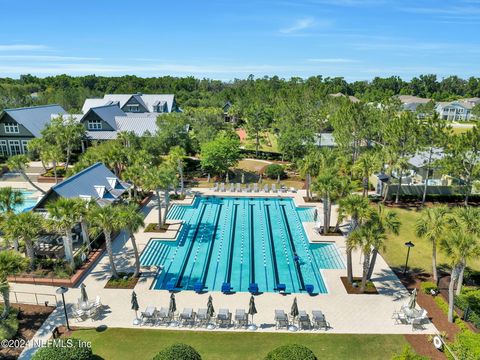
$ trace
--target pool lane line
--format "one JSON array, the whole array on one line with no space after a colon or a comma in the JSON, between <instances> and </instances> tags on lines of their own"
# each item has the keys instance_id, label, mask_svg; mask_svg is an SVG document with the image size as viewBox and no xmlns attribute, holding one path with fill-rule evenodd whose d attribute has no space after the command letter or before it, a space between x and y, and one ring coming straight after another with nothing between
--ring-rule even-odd
<instances>
[{"instance_id":1,"label":"pool lane line","mask_svg":"<svg viewBox=\"0 0 480 360\"><path fill-rule=\"evenodd\" d=\"M234 204L234 211L233 218L234 220L233 225L231 231L231 237L229 253L227 271L225 283L229 283L231 282L231 274L232 268L233 256L235 237L235 231L237 219L237 213L239 204Z\"/></svg>"},{"instance_id":2,"label":"pool lane line","mask_svg":"<svg viewBox=\"0 0 480 360\"><path fill-rule=\"evenodd\" d=\"M175 285L176 288L179 288L182 282L189 258L193 249L193 246L197 237L201 224L202 219L207 207L207 203L205 202L202 209L192 240L189 245L187 252L182 265L181 271L179 274L179 276Z\"/></svg>"},{"instance_id":3,"label":"pool lane line","mask_svg":"<svg viewBox=\"0 0 480 360\"><path fill-rule=\"evenodd\" d=\"M205 264L204 265L202 281L203 286L205 287L208 274L210 267L210 263L213 252L213 247L215 240L217 232L220 219L221 212L224 204L220 203L218 207L216 217L213 234L210 242L208 251Z\"/></svg>"},{"instance_id":4,"label":"pool lane line","mask_svg":"<svg viewBox=\"0 0 480 360\"><path fill-rule=\"evenodd\" d=\"M284 204L279 205L282 211L283 219L286 227L291 248L293 252L293 254L297 254L290 227L288 221ZM301 289L299 290L305 290L305 286L302 272L301 271L299 261L294 260L295 266L297 270L297 275L299 279L301 285Z\"/></svg>"},{"instance_id":5,"label":"pool lane line","mask_svg":"<svg viewBox=\"0 0 480 360\"><path fill-rule=\"evenodd\" d=\"M267 214L266 215L267 229L268 227L269 233L270 247L272 259L272 265L276 284L275 282L274 286L277 286L280 282L279 278L277 261L275 251L275 247L272 228L269 208L270 204L264 204L265 209Z\"/></svg>"},{"instance_id":6,"label":"pool lane line","mask_svg":"<svg viewBox=\"0 0 480 360\"><path fill-rule=\"evenodd\" d=\"M255 283L255 261L254 257L255 253L254 246L254 217L253 208L254 204L248 204L249 208L250 216L250 283Z\"/></svg>"}]
</instances>

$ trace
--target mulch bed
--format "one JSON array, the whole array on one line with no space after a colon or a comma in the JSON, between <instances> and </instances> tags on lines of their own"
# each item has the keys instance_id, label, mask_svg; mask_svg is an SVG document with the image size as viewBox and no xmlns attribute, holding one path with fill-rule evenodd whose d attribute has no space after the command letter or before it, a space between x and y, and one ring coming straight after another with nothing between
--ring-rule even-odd
<instances>
[{"instance_id":1,"label":"mulch bed","mask_svg":"<svg viewBox=\"0 0 480 360\"><path fill-rule=\"evenodd\" d=\"M27 341L33 338L34 335L43 323L53 311L56 308L49 306L47 307L38 305L16 304L12 304L12 307L19 309L19 313L18 317L19 321L19 329L14 339L17 339ZM17 359L24 348L0 348L0 359L10 360Z\"/></svg>"},{"instance_id":2,"label":"mulch bed","mask_svg":"<svg viewBox=\"0 0 480 360\"><path fill-rule=\"evenodd\" d=\"M115 280L112 278L109 279L104 288L111 289L133 289L136 285L139 279L139 277L132 277L133 273L119 273L120 278ZM123 279L126 275L127 279Z\"/></svg>"},{"instance_id":3,"label":"mulch bed","mask_svg":"<svg viewBox=\"0 0 480 360\"><path fill-rule=\"evenodd\" d=\"M150 223L145 227L144 232L149 233L164 233L169 230L169 225L167 224L163 225L160 229L158 226L158 224L154 223Z\"/></svg>"},{"instance_id":4,"label":"mulch bed","mask_svg":"<svg viewBox=\"0 0 480 360\"><path fill-rule=\"evenodd\" d=\"M373 283L367 281L367 285L364 293L360 293L361 278L359 277L354 277L353 280L358 283L357 287L352 286L348 281L347 277L341 277L341 280L348 294L359 294L366 295L364 294L374 295L379 293Z\"/></svg>"}]
</instances>

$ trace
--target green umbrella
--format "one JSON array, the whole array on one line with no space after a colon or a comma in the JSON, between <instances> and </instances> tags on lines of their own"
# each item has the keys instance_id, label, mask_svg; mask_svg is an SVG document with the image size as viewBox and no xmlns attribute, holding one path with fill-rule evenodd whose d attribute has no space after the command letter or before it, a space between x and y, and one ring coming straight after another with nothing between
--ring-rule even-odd
<instances>
[{"instance_id":1,"label":"green umbrella","mask_svg":"<svg viewBox=\"0 0 480 360\"><path fill-rule=\"evenodd\" d=\"M80 287L81 289L81 302L85 303L88 302L88 296L86 292L86 288L85 284L82 283Z\"/></svg>"},{"instance_id":2,"label":"green umbrella","mask_svg":"<svg viewBox=\"0 0 480 360\"><path fill-rule=\"evenodd\" d=\"M248 314L252 316L252 324L253 322L253 317L257 312L257 310L255 304L254 296L252 295L250 299L249 306Z\"/></svg>"},{"instance_id":3,"label":"green umbrella","mask_svg":"<svg viewBox=\"0 0 480 360\"><path fill-rule=\"evenodd\" d=\"M290 314L294 319L298 316L299 312L297 302L297 298L295 297L292 305Z\"/></svg>"},{"instance_id":4,"label":"green umbrella","mask_svg":"<svg viewBox=\"0 0 480 360\"><path fill-rule=\"evenodd\" d=\"M409 308L411 309L415 309L416 305L417 291L416 287L412 292L408 305Z\"/></svg>"},{"instance_id":5,"label":"green umbrella","mask_svg":"<svg viewBox=\"0 0 480 360\"><path fill-rule=\"evenodd\" d=\"M176 306L176 302L174 293L171 293L170 297L169 312L170 314L174 314L177 309Z\"/></svg>"},{"instance_id":6,"label":"green umbrella","mask_svg":"<svg viewBox=\"0 0 480 360\"><path fill-rule=\"evenodd\" d=\"M213 305L213 300L211 296L209 296L207 304L207 314L210 318L213 317L213 316L215 312Z\"/></svg>"},{"instance_id":7,"label":"green umbrella","mask_svg":"<svg viewBox=\"0 0 480 360\"><path fill-rule=\"evenodd\" d=\"M140 319L138 319L138 314L139 306L136 293L133 290L131 297L131 309L135 311L135 317L134 324L136 325L140 323Z\"/></svg>"}]
</instances>

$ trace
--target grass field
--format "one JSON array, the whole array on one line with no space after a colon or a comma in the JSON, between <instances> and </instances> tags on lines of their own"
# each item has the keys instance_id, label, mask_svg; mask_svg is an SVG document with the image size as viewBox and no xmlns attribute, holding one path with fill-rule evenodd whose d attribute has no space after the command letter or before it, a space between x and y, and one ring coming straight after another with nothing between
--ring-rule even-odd
<instances>
[{"instance_id":1,"label":"grass field","mask_svg":"<svg viewBox=\"0 0 480 360\"><path fill-rule=\"evenodd\" d=\"M261 151L278 152L278 145L277 138L274 134L267 132L262 134L262 136L260 140L259 149ZM255 139L248 137L243 141L242 140L242 144L246 149L253 150L255 149Z\"/></svg>"},{"instance_id":2,"label":"grass field","mask_svg":"<svg viewBox=\"0 0 480 360\"><path fill-rule=\"evenodd\" d=\"M405 262L407 249L404 243L410 241L414 242L415 246L410 252L409 267L425 270L431 274L431 257L432 251L431 243L423 239L420 239L415 236L415 224L421 213L415 210L397 209L393 209L398 215L401 222L400 236L390 235L386 244L386 251L381 253L391 267L396 267L403 268ZM446 259L443 255L441 249L438 249L437 260L437 265L446 264ZM477 259L467 264L474 270L480 271L480 259Z\"/></svg>"},{"instance_id":3,"label":"grass field","mask_svg":"<svg viewBox=\"0 0 480 360\"><path fill-rule=\"evenodd\" d=\"M219 360L228 359L234 360L263 359L269 351L281 345L297 343L309 347L316 355L318 359L346 359L350 360L359 359L390 359L393 354L400 352L407 343L403 335L358 335L326 334L256 333L234 332L204 332L156 330L142 329L122 329L116 328L98 332L94 330L79 330L74 332L73 336L87 341L91 341L94 354L101 358L108 359L152 359L155 354L167 346L177 342L185 343L194 347L205 360Z\"/></svg>"}]
</instances>

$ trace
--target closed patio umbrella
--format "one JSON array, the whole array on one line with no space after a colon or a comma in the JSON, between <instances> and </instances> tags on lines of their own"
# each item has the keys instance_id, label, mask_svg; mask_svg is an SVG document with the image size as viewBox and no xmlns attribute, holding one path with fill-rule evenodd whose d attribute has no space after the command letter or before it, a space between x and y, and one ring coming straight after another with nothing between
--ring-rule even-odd
<instances>
[{"instance_id":1,"label":"closed patio umbrella","mask_svg":"<svg viewBox=\"0 0 480 360\"><path fill-rule=\"evenodd\" d=\"M226 177L226 181L224 181L228 184L230 182L229 179L229 175L227 171Z\"/></svg>"},{"instance_id":2,"label":"closed patio umbrella","mask_svg":"<svg viewBox=\"0 0 480 360\"><path fill-rule=\"evenodd\" d=\"M135 318L133 322L134 325L138 325L140 323L140 319L138 318L138 314L139 306L136 293L133 290L131 297L131 309L135 311Z\"/></svg>"},{"instance_id":3,"label":"closed patio umbrella","mask_svg":"<svg viewBox=\"0 0 480 360\"><path fill-rule=\"evenodd\" d=\"M290 314L293 318L293 322L295 322L295 318L298 316L299 312L297 303L297 299L295 296L291 309ZM290 331L297 331L298 329L295 325L291 325L289 328Z\"/></svg>"},{"instance_id":4,"label":"closed patio umbrella","mask_svg":"<svg viewBox=\"0 0 480 360\"><path fill-rule=\"evenodd\" d=\"M80 287L81 289L81 296L80 298L81 302L85 303L88 302L88 296L86 291L86 287L85 284L82 283Z\"/></svg>"},{"instance_id":5,"label":"closed patio umbrella","mask_svg":"<svg viewBox=\"0 0 480 360\"><path fill-rule=\"evenodd\" d=\"M411 309L415 309L416 305L417 291L417 289L415 288L410 296L410 301L409 299L408 307Z\"/></svg>"},{"instance_id":6,"label":"closed patio umbrella","mask_svg":"<svg viewBox=\"0 0 480 360\"><path fill-rule=\"evenodd\" d=\"M215 311L213 305L213 300L211 296L212 295L210 295L207 302L207 314L209 318L209 320L214 316ZM209 321L208 325L207 324L207 329L211 329L210 330L215 328L215 325Z\"/></svg>"},{"instance_id":7,"label":"closed patio umbrella","mask_svg":"<svg viewBox=\"0 0 480 360\"><path fill-rule=\"evenodd\" d=\"M176 309L177 311L176 305L175 294L173 293L172 292L170 296L169 313L171 314L175 313Z\"/></svg>"},{"instance_id":8,"label":"closed patio umbrella","mask_svg":"<svg viewBox=\"0 0 480 360\"><path fill-rule=\"evenodd\" d=\"M256 330L257 328L257 327L253 322L253 318L257 311L255 304L254 296L252 295L250 299L249 306L248 314L252 316L252 322L250 326L249 325L249 330Z\"/></svg>"}]
</instances>

